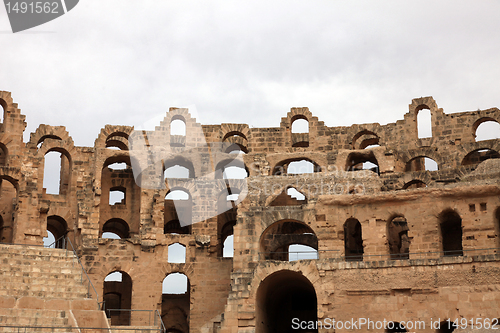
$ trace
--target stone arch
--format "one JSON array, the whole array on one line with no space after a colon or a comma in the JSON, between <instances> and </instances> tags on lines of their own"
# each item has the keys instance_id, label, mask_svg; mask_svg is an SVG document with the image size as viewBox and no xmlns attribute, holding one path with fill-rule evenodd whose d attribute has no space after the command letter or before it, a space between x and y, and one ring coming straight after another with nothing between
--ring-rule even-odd
<instances>
[{"instance_id":1,"label":"stone arch","mask_svg":"<svg viewBox=\"0 0 500 333\"><path fill-rule=\"evenodd\" d=\"M479 148L481 149L476 149L470 152L465 156L463 158L461 162L462 167L463 166L472 165L477 165L482 162L488 159L496 158L500 158L500 156L499 152L489 148Z\"/></svg>"},{"instance_id":2,"label":"stone arch","mask_svg":"<svg viewBox=\"0 0 500 333\"><path fill-rule=\"evenodd\" d=\"M12 243L14 239L14 232L16 228L17 216L18 192L18 182L9 176L0 176L0 243Z\"/></svg>"},{"instance_id":3,"label":"stone arch","mask_svg":"<svg viewBox=\"0 0 500 333\"><path fill-rule=\"evenodd\" d=\"M175 271L167 273L162 281L161 315L163 321L167 332L174 331L187 332L186 329L189 330L190 314L190 305L191 285L189 276L183 272ZM173 276L173 274L181 274L185 276L187 281L186 292L181 294L175 293L164 293L163 287L169 278Z\"/></svg>"},{"instance_id":4,"label":"stone arch","mask_svg":"<svg viewBox=\"0 0 500 333\"><path fill-rule=\"evenodd\" d=\"M440 213L438 217L442 250L444 256L463 256L463 240L462 219L457 211L450 208L444 210Z\"/></svg>"},{"instance_id":5,"label":"stone arch","mask_svg":"<svg viewBox=\"0 0 500 333\"><path fill-rule=\"evenodd\" d=\"M300 273L290 270L281 270L271 274L263 279L259 285L256 292L256 331L264 333L277 332L289 332L293 318L300 318L301 321L314 322L318 321L318 297L313 283L307 277ZM303 332L317 332L317 329L300 329L300 328L292 331Z\"/></svg>"},{"instance_id":6,"label":"stone arch","mask_svg":"<svg viewBox=\"0 0 500 333\"><path fill-rule=\"evenodd\" d=\"M423 180L419 179L412 179L412 180L405 183L402 187L402 189L414 189L427 187L427 185Z\"/></svg>"},{"instance_id":7,"label":"stone arch","mask_svg":"<svg viewBox=\"0 0 500 333\"><path fill-rule=\"evenodd\" d=\"M30 134L30 139L26 146L31 147L37 147L41 143L47 144L47 139L53 139L51 140L61 141L61 143L55 143L60 145L64 145L67 150L70 147L74 146L73 140L71 138L68 132L64 126L52 126L44 124L41 124L34 132Z\"/></svg>"},{"instance_id":8,"label":"stone arch","mask_svg":"<svg viewBox=\"0 0 500 333\"><path fill-rule=\"evenodd\" d=\"M171 158L164 160L163 161L163 174L169 168L178 165L185 168L189 170L189 178L196 178L195 169L192 161L180 155L178 155Z\"/></svg>"},{"instance_id":9,"label":"stone arch","mask_svg":"<svg viewBox=\"0 0 500 333\"><path fill-rule=\"evenodd\" d=\"M56 215L47 216L47 220L46 224L47 226L47 230L51 232L56 240L55 247L58 248L65 248L65 240L61 238L67 234L70 230L67 223L65 219L60 216Z\"/></svg>"},{"instance_id":10,"label":"stone arch","mask_svg":"<svg viewBox=\"0 0 500 333\"><path fill-rule=\"evenodd\" d=\"M99 134L94 143L94 148L107 148L114 144L118 145L121 150L128 150L128 139L130 135L133 131L133 127L129 126L124 126L106 125L101 130Z\"/></svg>"},{"instance_id":11,"label":"stone arch","mask_svg":"<svg viewBox=\"0 0 500 333\"><path fill-rule=\"evenodd\" d=\"M368 162L373 165L375 165L375 167L372 166L369 170L370 170L380 175L380 165L373 151L369 150L368 151L358 152L353 152L348 155L346 160L345 167L345 171L357 171L366 169L363 164Z\"/></svg>"},{"instance_id":12,"label":"stone arch","mask_svg":"<svg viewBox=\"0 0 500 333\"><path fill-rule=\"evenodd\" d=\"M133 282L131 276L123 270L114 270L107 275L103 282L103 290L104 310L106 314L111 321L111 325L117 326L118 325L124 325L126 326L131 324L131 311L110 311L110 309L130 310L132 303L132 296ZM106 281L106 278L112 274L117 272L121 274L121 281Z\"/></svg>"},{"instance_id":13,"label":"stone arch","mask_svg":"<svg viewBox=\"0 0 500 333\"><path fill-rule=\"evenodd\" d=\"M396 214L390 218L387 224L387 240L389 253L392 260L399 259L409 259L410 246L411 240L408 236L409 229L407 221L404 215Z\"/></svg>"},{"instance_id":14,"label":"stone arch","mask_svg":"<svg viewBox=\"0 0 500 333\"><path fill-rule=\"evenodd\" d=\"M346 261L363 261L364 247L362 233L362 226L360 222L356 219L351 217L352 218L347 219L343 227L344 233L344 255Z\"/></svg>"},{"instance_id":15,"label":"stone arch","mask_svg":"<svg viewBox=\"0 0 500 333\"><path fill-rule=\"evenodd\" d=\"M435 114L439 111L437 104L433 97L429 96L430 97L424 97L413 99L411 104L409 106L409 113L411 118L412 124L413 122L412 130L415 134L415 138L420 138L418 128L418 115L421 110L427 109L430 111L431 121L430 119L431 125L430 123L431 129L431 137L435 132L433 119L435 118Z\"/></svg>"},{"instance_id":16,"label":"stone arch","mask_svg":"<svg viewBox=\"0 0 500 333\"><path fill-rule=\"evenodd\" d=\"M215 173L214 175L215 179L223 179L224 173L227 168L234 167L245 170L248 178L249 174L249 171L243 160L239 159L226 159L218 162L215 169ZM238 178L224 178L225 179L240 179Z\"/></svg>"},{"instance_id":17,"label":"stone arch","mask_svg":"<svg viewBox=\"0 0 500 333\"><path fill-rule=\"evenodd\" d=\"M499 124L500 124L500 121L492 117L486 116L478 119L472 124L471 129L471 133L475 141L476 141L478 127L482 124L486 122L493 122Z\"/></svg>"},{"instance_id":18,"label":"stone arch","mask_svg":"<svg viewBox=\"0 0 500 333\"><path fill-rule=\"evenodd\" d=\"M379 144L380 138L375 132L364 129L359 132L355 134L352 140L352 148L355 149L364 149L368 146L370 145Z\"/></svg>"},{"instance_id":19,"label":"stone arch","mask_svg":"<svg viewBox=\"0 0 500 333\"><path fill-rule=\"evenodd\" d=\"M313 172L321 172L322 170L320 165L313 160L307 157L293 157L295 158L291 158L283 160L275 164L275 165L272 170L273 170L273 175L286 175L288 167L291 162L305 161L309 162L313 164Z\"/></svg>"},{"instance_id":20,"label":"stone arch","mask_svg":"<svg viewBox=\"0 0 500 333\"><path fill-rule=\"evenodd\" d=\"M318 250L318 239L312 228L303 222L298 220L288 219L274 222L262 232L259 243L260 245L260 251L262 259L269 260L289 260L288 245L295 244L306 245Z\"/></svg>"},{"instance_id":21,"label":"stone arch","mask_svg":"<svg viewBox=\"0 0 500 333\"><path fill-rule=\"evenodd\" d=\"M168 223L171 223L168 228L178 229L177 225L170 221L175 221L179 222L180 229L184 233L188 231L191 232L190 227L193 221L193 198L189 190L185 188L181 187L174 187L169 189L165 196L164 205L164 232L167 227ZM168 196L176 191L180 191L187 194L188 198L187 200L172 198L167 199L167 195ZM189 229L182 229L186 227L189 227Z\"/></svg>"},{"instance_id":22,"label":"stone arch","mask_svg":"<svg viewBox=\"0 0 500 333\"><path fill-rule=\"evenodd\" d=\"M109 232L114 233L120 237L121 239L125 239L130 238L130 227L128 223L124 220L119 218L112 218L108 220L102 225L102 227L100 233L100 237L105 232Z\"/></svg>"},{"instance_id":23,"label":"stone arch","mask_svg":"<svg viewBox=\"0 0 500 333\"><path fill-rule=\"evenodd\" d=\"M445 160L443 158L440 154L436 152L436 150L430 147L424 147L419 149L409 150L402 154L401 159L406 167L409 162L418 158L423 158L427 157L435 161L438 166L438 170L442 169L443 165L445 164Z\"/></svg>"}]
</instances>

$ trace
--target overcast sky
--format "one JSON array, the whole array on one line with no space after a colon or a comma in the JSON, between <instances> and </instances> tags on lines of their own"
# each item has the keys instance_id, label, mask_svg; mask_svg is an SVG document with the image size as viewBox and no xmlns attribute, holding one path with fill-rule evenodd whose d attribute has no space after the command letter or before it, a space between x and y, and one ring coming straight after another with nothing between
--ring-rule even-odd
<instances>
[{"instance_id":1,"label":"overcast sky","mask_svg":"<svg viewBox=\"0 0 500 333\"><path fill-rule=\"evenodd\" d=\"M27 118L28 126L25 138L41 123L66 126L76 145L91 147L104 124L140 125L149 119L164 113L172 106L196 106L198 120L205 125L225 122L246 123L255 127L276 127L292 106L306 106L328 126L376 122L384 124L402 119L412 98L432 95L446 113L484 109L500 105L499 83L500 73L500 1L254 1L164 1L82 0L74 9L61 17L25 32L12 34L4 6L0 7L0 89L9 91Z\"/></svg>"}]
</instances>

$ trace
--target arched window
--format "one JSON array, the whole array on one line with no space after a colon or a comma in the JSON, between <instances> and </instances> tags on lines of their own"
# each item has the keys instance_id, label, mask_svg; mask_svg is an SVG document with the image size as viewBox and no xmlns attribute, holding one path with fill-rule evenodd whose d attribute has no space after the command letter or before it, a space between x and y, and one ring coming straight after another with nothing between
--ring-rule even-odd
<instances>
[{"instance_id":1,"label":"arched window","mask_svg":"<svg viewBox=\"0 0 500 333\"><path fill-rule=\"evenodd\" d=\"M166 169L164 173L164 177L167 178L176 178L183 179L190 178L190 173L189 169L183 166L178 165L174 165Z\"/></svg>"},{"instance_id":2,"label":"arched window","mask_svg":"<svg viewBox=\"0 0 500 333\"><path fill-rule=\"evenodd\" d=\"M462 220L459 214L452 210L444 210L439 216L439 220L441 233L442 247L444 256L463 256L462 239Z\"/></svg>"},{"instance_id":3,"label":"arched window","mask_svg":"<svg viewBox=\"0 0 500 333\"><path fill-rule=\"evenodd\" d=\"M396 216L389 221L387 228L389 252L392 260L399 259L409 259L410 240L408 237L408 230L409 232L408 224L406 220L403 216Z\"/></svg>"},{"instance_id":4,"label":"arched window","mask_svg":"<svg viewBox=\"0 0 500 333\"><path fill-rule=\"evenodd\" d=\"M45 154L44 163L44 171L43 186L46 190L46 194L55 194L53 195L65 194L69 185L70 168L69 161L67 156L57 151L50 151Z\"/></svg>"},{"instance_id":5,"label":"arched window","mask_svg":"<svg viewBox=\"0 0 500 333\"><path fill-rule=\"evenodd\" d=\"M287 261L297 259L298 257L297 253L290 253L290 245L303 245L316 251L318 247L318 240L313 230L307 225L298 221L288 220L282 220L276 222L271 225L262 233L260 241L261 253L261 258L267 260L276 260Z\"/></svg>"},{"instance_id":6,"label":"arched window","mask_svg":"<svg viewBox=\"0 0 500 333\"><path fill-rule=\"evenodd\" d=\"M289 261L303 260L310 259L318 259L318 251L314 248L310 246L299 244L291 244L288 249L289 255Z\"/></svg>"},{"instance_id":7,"label":"arched window","mask_svg":"<svg viewBox=\"0 0 500 333\"><path fill-rule=\"evenodd\" d=\"M351 218L345 222L344 227L344 233L345 255L345 261L363 261L363 256L364 250L362 234L362 228L360 223L357 219Z\"/></svg>"},{"instance_id":8,"label":"arched window","mask_svg":"<svg viewBox=\"0 0 500 333\"><path fill-rule=\"evenodd\" d=\"M500 124L494 120L489 120L482 122L477 126L474 136L475 134L475 142L479 141L495 139L499 139L500 137Z\"/></svg>"},{"instance_id":9,"label":"arched window","mask_svg":"<svg viewBox=\"0 0 500 333\"><path fill-rule=\"evenodd\" d=\"M165 277L162 283L162 294L184 294L189 292L189 281L186 275L181 273L171 273Z\"/></svg>"},{"instance_id":10,"label":"arched window","mask_svg":"<svg viewBox=\"0 0 500 333\"><path fill-rule=\"evenodd\" d=\"M127 163L123 162L117 162L115 163L109 164L107 167L112 170L124 170L128 168L128 167Z\"/></svg>"},{"instance_id":11,"label":"arched window","mask_svg":"<svg viewBox=\"0 0 500 333\"><path fill-rule=\"evenodd\" d=\"M423 138L432 137L432 119L430 109L426 106L425 105L418 108L419 109L417 115L417 120L418 138Z\"/></svg>"},{"instance_id":12,"label":"arched window","mask_svg":"<svg viewBox=\"0 0 500 333\"><path fill-rule=\"evenodd\" d=\"M436 171L439 169L436 161L428 157L423 156L419 156L412 159L406 163L406 167L405 170L406 172L421 171L425 170L428 171Z\"/></svg>"},{"instance_id":13,"label":"arched window","mask_svg":"<svg viewBox=\"0 0 500 333\"><path fill-rule=\"evenodd\" d=\"M168 246L168 260L166 260L170 263L185 263L186 261L186 247L183 245L179 243L175 243Z\"/></svg>"},{"instance_id":14,"label":"arched window","mask_svg":"<svg viewBox=\"0 0 500 333\"><path fill-rule=\"evenodd\" d=\"M17 190L13 183L8 179L4 178L0 178L0 243L11 243L13 239L13 230L16 213L17 199Z\"/></svg>"},{"instance_id":15,"label":"arched window","mask_svg":"<svg viewBox=\"0 0 500 333\"><path fill-rule=\"evenodd\" d=\"M219 162L215 169L215 179L244 179L248 177L249 174L242 160L236 160L226 161L228 160Z\"/></svg>"},{"instance_id":16,"label":"arched window","mask_svg":"<svg viewBox=\"0 0 500 333\"><path fill-rule=\"evenodd\" d=\"M106 276L103 283L103 292L104 310L107 317L111 319L111 325L115 326L122 325L130 325L130 311L118 311L121 310L131 310L132 290L132 279L128 274L122 271L114 271Z\"/></svg>"},{"instance_id":17,"label":"arched window","mask_svg":"<svg viewBox=\"0 0 500 333\"><path fill-rule=\"evenodd\" d=\"M2 144L0 142L0 166L5 166L7 163L7 151L6 147Z\"/></svg>"},{"instance_id":18,"label":"arched window","mask_svg":"<svg viewBox=\"0 0 500 333\"><path fill-rule=\"evenodd\" d=\"M120 150L128 150L128 135L124 133L120 132L116 132L111 134L106 138L105 147L109 149Z\"/></svg>"},{"instance_id":19,"label":"arched window","mask_svg":"<svg viewBox=\"0 0 500 333\"><path fill-rule=\"evenodd\" d=\"M290 159L282 161L276 164L273 171L273 175L284 175L288 174L292 175L299 174L309 174L319 172L321 172L321 167L316 163L308 159L304 158L293 158L295 159Z\"/></svg>"},{"instance_id":20,"label":"arched window","mask_svg":"<svg viewBox=\"0 0 500 333\"><path fill-rule=\"evenodd\" d=\"M373 152L371 151L364 152L358 152L349 154L349 155L346 161L346 171L352 171L369 170L374 172L379 175L380 173L378 162Z\"/></svg>"},{"instance_id":21,"label":"arched window","mask_svg":"<svg viewBox=\"0 0 500 333\"><path fill-rule=\"evenodd\" d=\"M297 206L302 205L307 203L307 200L304 194L300 192L293 187L289 187L275 198L270 204L270 206Z\"/></svg>"},{"instance_id":22,"label":"arched window","mask_svg":"<svg viewBox=\"0 0 500 333\"><path fill-rule=\"evenodd\" d=\"M50 232L53 236L55 241L54 246L56 248L65 248L66 241L62 237L66 235L68 231L68 226L66 222L61 216L52 215L47 217L47 232Z\"/></svg>"},{"instance_id":23,"label":"arched window","mask_svg":"<svg viewBox=\"0 0 500 333\"><path fill-rule=\"evenodd\" d=\"M188 277L181 273L169 273L162 282L162 294L161 317L167 332L189 332L190 299L190 285Z\"/></svg>"},{"instance_id":24,"label":"arched window","mask_svg":"<svg viewBox=\"0 0 500 333\"><path fill-rule=\"evenodd\" d=\"M175 135L186 136L186 124L184 120L180 118L175 118L171 121L170 128L170 133L171 135Z\"/></svg>"},{"instance_id":25,"label":"arched window","mask_svg":"<svg viewBox=\"0 0 500 333\"><path fill-rule=\"evenodd\" d=\"M129 227L127 222L121 219L117 218L113 218L109 220L103 225L102 232L102 234L107 233L111 233L115 234L121 238L122 239L130 238L130 232Z\"/></svg>"},{"instance_id":26,"label":"arched window","mask_svg":"<svg viewBox=\"0 0 500 333\"><path fill-rule=\"evenodd\" d=\"M223 247L223 257L227 258L231 258L234 257L234 235L230 235L224 240Z\"/></svg>"},{"instance_id":27,"label":"arched window","mask_svg":"<svg viewBox=\"0 0 500 333\"><path fill-rule=\"evenodd\" d=\"M478 164L488 159L500 158L500 154L496 151L491 149L479 149L471 152L466 155L462 161L461 165L469 165L473 166Z\"/></svg>"},{"instance_id":28,"label":"arched window","mask_svg":"<svg viewBox=\"0 0 500 333\"><path fill-rule=\"evenodd\" d=\"M291 132L294 133L309 133L309 123L307 119L308 118L302 117L304 118L296 118L296 119L292 121Z\"/></svg>"},{"instance_id":29,"label":"arched window","mask_svg":"<svg viewBox=\"0 0 500 333\"><path fill-rule=\"evenodd\" d=\"M170 223L172 221L177 221L180 228L189 227L192 223L192 198L188 192L182 189L173 189L167 193L164 202L164 221L165 231L172 230L176 229L174 225L169 225L167 229L166 223ZM176 231L176 233L186 233L184 232L180 232Z\"/></svg>"}]
</instances>

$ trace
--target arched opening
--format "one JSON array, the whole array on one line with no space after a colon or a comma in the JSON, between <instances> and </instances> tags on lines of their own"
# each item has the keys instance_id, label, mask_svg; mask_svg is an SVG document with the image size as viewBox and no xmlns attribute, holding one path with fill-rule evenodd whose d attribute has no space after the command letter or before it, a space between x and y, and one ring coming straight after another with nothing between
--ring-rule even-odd
<instances>
[{"instance_id":1,"label":"arched opening","mask_svg":"<svg viewBox=\"0 0 500 333\"><path fill-rule=\"evenodd\" d=\"M7 149L4 145L0 143L0 166L4 166L7 165L7 155L8 157Z\"/></svg>"},{"instance_id":2,"label":"arched opening","mask_svg":"<svg viewBox=\"0 0 500 333\"><path fill-rule=\"evenodd\" d=\"M427 185L422 181L418 179L416 179L411 181L404 184L404 185L402 189L414 189L427 187Z\"/></svg>"},{"instance_id":3,"label":"arched opening","mask_svg":"<svg viewBox=\"0 0 500 333\"><path fill-rule=\"evenodd\" d=\"M421 171L436 171L439 169L436 161L428 157L424 156L420 156L412 159L406 163L406 167L405 170L406 172Z\"/></svg>"},{"instance_id":4,"label":"arched opening","mask_svg":"<svg viewBox=\"0 0 500 333\"><path fill-rule=\"evenodd\" d=\"M293 133L309 133L309 123L306 117L304 116L296 116L294 120L292 120L291 131Z\"/></svg>"},{"instance_id":5,"label":"arched opening","mask_svg":"<svg viewBox=\"0 0 500 333\"><path fill-rule=\"evenodd\" d=\"M185 263L186 261L186 246L182 244L178 243L175 243L168 246L168 257L167 261L170 263Z\"/></svg>"},{"instance_id":6,"label":"arched opening","mask_svg":"<svg viewBox=\"0 0 500 333\"><path fill-rule=\"evenodd\" d=\"M365 149L374 147L379 146L379 139L378 135L373 132L366 130L365 130L358 133L353 137L352 141L353 149Z\"/></svg>"},{"instance_id":7,"label":"arched opening","mask_svg":"<svg viewBox=\"0 0 500 333\"><path fill-rule=\"evenodd\" d=\"M178 156L175 158L164 161L164 166L163 179L175 178L179 178L183 179L188 178L195 178L195 172L193 164L189 161L181 157Z\"/></svg>"},{"instance_id":8,"label":"arched opening","mask_svg":"<svg viewBox=\"0 0 500 333\"><path fill-rule=\"evenodd\" d=\"M500 154L497 151L485 148L486 149L478 149L471 152L466 155L463 160L461 164L465 166L470 165L474 166L488 159L500 158Z\"/></svg>"},{"instance_id":9,"label":"arched opening","mask_svg":"<svg viewBox=\"0 0 500 333\"><path fill-rule=\"evenodd\" d=\"M282 220L272 224L262 233L260 241L261 257L265 260L273 260L288 261L291 259L289 249L291 245L304 245L309 247L316 251L318 248L318 240L313 230L307 225L301 222L292 220ZM298 254L293 254L294 258L296 258Z\"/></svg>"},{"instance_id":10,"label":"arched opening","mask_svg":"<svg viewBox=\"0 0 500 333\"><path fill-rule=\"evenodd\" d=\"M37 148L40 149L43 143L46 139L61 140L62 140L59 136L53 135L44 135L39 139L37 143Z\"/></svg>"},{"instance_id":11,"label":"arched opening","mask_svg":"<svg viewBox=\"0 0 500 333\"><path fill-rule=\"evenodd\" d=\"M408 331L402 324L398 322L394 322L390 321L387 326L385 330L386 333L393 333L408 332Z\"/></svg>"},{"instance_id":12,"label":"arched opening","mask_svg":"<svg viewBox=\"0 0 500 333\"><path fill-rule=\"evenodd\" d=\"M68 157L64 154L59 151L51 150L45 154L44 161L44 167L43 186L46 190L46 194L61 195L66 194L69 184L70 172L70 161Z\"/></svg>"},{"instance_id":13,"label":"arched opening","mask_svg":"<svg viewBox=\"0 0 500 333\"><path fill-rule=\"evenodd\" d=\"M232 234L228 236L227 236L223 244L223 257L226 258L233 258L234 256L234 235Z\"/></svg>"},{"instance_id":14,"label":"arched opening","mask_svg":"<svg viewBox=\"0 0 500 333\"><path fill-rule=\"evenodd\" d=\"M0 178L0 243L11 243L13 239L13 230L15 218L17 201L17 190L13 183L8 179L4 178Z\"/></svg>"},{"instance_id":15,"label":"arched opening","mask_svg":"<svg viewBox=\"0 0 500 333\"><path fill-rule=\"evenodd\" d=\"M430 108L425 105L422 105L417 108L417 124L418 138L425 138L432 137L432 120Z\"/></svg>"},{"instance_id":16,"label":"arched opening","mask_svg":"<svg viewBox=\"0 0 500 333\"><path fill-rule=\"evenodd\" d=\"M175 118L171 121L170 128L170 134L173 135L186 136L186 124L184 120L180 118Z\"/></svg>"},{"instance_id":17,"label":"arched opening","mask_svg":"<svg viewBox=\"0 0 500 333\"><path fill-rule=\"evenodd\" d=\"M190 178L190 170L187 168L183 166L179 165L175 165L166 169L164 173L164 177L168 179L169 178L174 178L185 179Z\"/></svg>"},{"instance_id":18,"label":"arched opening","mask_svg":"<svg viewBox=\"0 0 500 333\"><path fill-rule=\"evenodd\" d=\"M52 233L53 232L51 232L47 230L47 237L44 237L43 239L43 243L44 247L49 248L56 248L56 242L55 244L56 239Z\"/></svg>"},{"instance_id":19,"label":"arched opening","mask_svg":"<svg viewBox=\"0 0 500 333\"><path fill-rule=\"evenodd\" d=\"M357 219L351 218L345 222L344 227L344 234L345 256L345 261L363 261L363 256L364 250L362 234L362 228L360 223Z\"/></svg>"},{"instance_id":20,"label":"arched opening","mask_svg":"<svg viewBox=\"0 0 500 333\"><path fill-rule=\"evenodd\" d=\"M321 167L316 163L306 158L293 158L295 159L290 159L279 162L273 169L273 175L285 175L290 174L288 175L309 174L319 172L321 172Z\"/></svg>"},{"instance_id":21,"label":"arched opening","mask_svg":"<svg viewBox=\"0 0 500 333\"><path fill-rule=\"evenodd\" d=\"M240 144L231 144L230 146L225 149L225 153L239 155L247 154L248 153L248 149L244 146Z\"/></svg>"},{"instance_id":22,"label":"arched opening","mask_svg":"<svg viewBox=\"0 0 500 333\"><path fill-rule=\"evenodd\" d=\"M107 275L103 284L103 292L104 310L107 317L111 319L111 325L116 326L125 326L130 325L130 316L131 312L126 310L131 310L132 290L132 279L128 274L122 271L116 271Z\"/></svg>"},{"instance_id":23,"label":"arched opening","mask_svg":"<svg viewBox=\"0 0 500 333\"><path fill-rule=\"evenodd\" d=\"M172 220L164 224L164 234L191 234L191 226L187 226L181 227L179 220L175 219L177 220Z\"/></svg>"},{"instance_id":24,"label":"arched opening","mask_svg":"<svg viewBox=\"0 0 500 333\"><path fill-rule=\"evenodd\" d=\"M314 247L298 244L291 244L288 248L289 257L288 261L306 260L317 259L318 259L318 253L317 249L313 248Z\"/></svg>"},{"instance_id":25,"label":"arched opening","mask_svg":"<svg viewBox=\"0 0 500 333\"><path fill-rule=\"evenodd\" d=\"M181 273L171 273L166 276L162 283L162 295L161 316L167 332L189 332L190 299L190 285L188 277Z\"/></svg>"},{"instance_id":26,"label":"arched opening","mask_svg":"<svg viewBox=\"0 0 500 333\"><path fill-rule=\"evenodd\" d=\"M167 230L166 222L177 221L180 228L191 226L192 222L192 197L186 190L182 189L171 189L167 194L164 201L164 226ZM168 228L168 230L174 230L174 226L172 223ZM184 231L179 233L185 233Z\"/></svg>"},{"instance_id":27,"label":"arched opening","mask_svg":"<svg viewBox=\"0 0 500 333\"><path fill-rule=\"evenodd\" d=\"M105 147L109 149L122 150L129 150L128 147L128 135L124 133L120 132L116 132L109 135L106 139L105 143Z\"/></svg>"},{"instance_id":28,"label":"arched opening","mask_svg":"<svg viewBox=\"0 0 500 333\"><path fill-rule=\"evenodd\" d=\"M301 273L285 270L283 270L272 274L263 280L258 287L256 299L256 332L264 333L279 332L287 333L296 332L319 332L316 328L308 327L307 322L317 323L317 299L314 287L308 279ZM306 324L300 325L305 322Z\"/></svg>"},{"instance_id":29,"label":"arched opening","mask_svg":"<svg viewBox=\"0 0 500 333\"><path fill-rule=\"evenodd\" d=\"M358 152L349 154L346 163L346 171L353 171L368 170L372 171L377 174L380 175L379 165L377 160L373 152L369 150L365 152Z\"/></svg>"},{"instance_id":30,"label":"arched opening","mask_svg":"<svg viewBox=\"0 0 500 333\"><path fill-rule=\"evenodd\" d=\"M495 120L491 118L480 118L473 126L474 130L475 128L474 135L476 142L481 141L495 139L500 139L500 124Z\"/></svg>"},{"instance_id":31,"label":"arched opening","mask_svg":"<svg viewBox=\"0 0 500 333\"><path fill-rule=\"evenodd\" d=\"M307 199L304 194L300 192L293 187L289 187L285 190L274 199L270 204L270 206L297 206L302 205L307 203Z\"/></svg>"},{"instance_id":32,"label":"arched opening","mask_svg":"<svg viewBox=\"0 0 500 333\"><path fill-rule=\"evenodd\" d=\"M243 161L238 159L228 160L222 161L218 163L215 169L215 179L244 179L248 177L249 173Z\"/></svg>"},{"instance_id":33,"label":"arched opening","mask_svg":"<svg viewBox=\"0 0 500 333\"><path fill-rule=\"evenodd\" d=\"M119 187L114 187L110 188L109 195L109 205L125 205L126 201L126 188L121 186L117 186Z\"/></svg>"},{"instance_id":34,"label":"arched opening","mask_svg":"<svg viewBox=\"0 0 500 333\"><path fill-rule=\"evenodd\" d=\"M6 103L3 99L0 99L0 124L3 124L5 117Z\"/></svg>"},{"instance_id":35,"label":"arched opening","mask_svg":"<svg viewBox=\"0 0 500 333\"><path fill-rule=\"evenodd\" d=\"M121 219L117 218L113 218L109 220L103 225L101 237L102 237L102 234L107 233L111 233L115 234L122 239L130 238L130 233L129 226L127 222Z\"/></svg>"},{"instance_id":36,"label":"arched opening","mask_svg":"<svg viewBox=\"0 0 500 333\"><path fill-rule=\"evenodd\" d=\"M462 239L462 220L460 216L456 211L452 210L445 210L439 215L439 219L441 235L442 247L444 256L463 256Z\"/></svg>"},{"instance_id":37,"label":"arched opening","mask_svg":"<svg viewBox=\"0 0 500 333\"><path fill-rule=\"evenodd\" d=\"M409 255L410 241L408 234L409 229L408 224L406 220L403 216L394 216L389 222L387 226L388 243L390 256L392 260L405 259L409 259Z\"/></svg>"},{"instance_id":38,"label":"arched opening","mask_svg":"<svg viewBox=\"0 0 500 333\"><path fill-rule=\"evenodd\" d=\"M66 222L61 216L52 215L47 217L47 231L51 233L55 239L54 248L65 248L66 242L64 238L61 237L65 236L68 232L68 226Z\"/></svg>"}]
</instances>

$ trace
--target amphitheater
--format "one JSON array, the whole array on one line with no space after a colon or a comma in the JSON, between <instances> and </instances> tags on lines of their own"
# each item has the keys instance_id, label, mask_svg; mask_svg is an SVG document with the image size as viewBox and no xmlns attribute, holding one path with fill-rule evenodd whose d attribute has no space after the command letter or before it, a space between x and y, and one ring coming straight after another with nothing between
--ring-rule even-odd
<instances>
[{"instance_id":1,"label":"amphitheater","mask_svg":"<svg viewBox=\"0 0 500 333\"><path fill-rule=\"evenodd\" d=\"M0 332L232 332L237 333L308 332L489 332L500 327L500 179L500 138L478 139L482 123L500 123L499 108L446 114L431 96L413 99L401 120L383 126L377 123L329 128L306 108L292 108L274 128L252 128L245 124L202 125L192 118L188 109L171 108L153 131L140 131L128 126L104 125L92 147L77 147L64 126L40 125L27 142L22 141L27 121L8 91L0 91L3 118L0 127L0 247L2 283L0 289ZM55 153L61 164L56 168L59 187L52 194L44 188L45 160ZM429 136L420 135L419 114L430 113ZM56 241L47 248L42 245L49 235ZM304 129L297 131L293 126L302 122ZM181 122L180 133L171 129ZM181 291L168 291L175 284Z\"/></svg>"}]
</instances>

